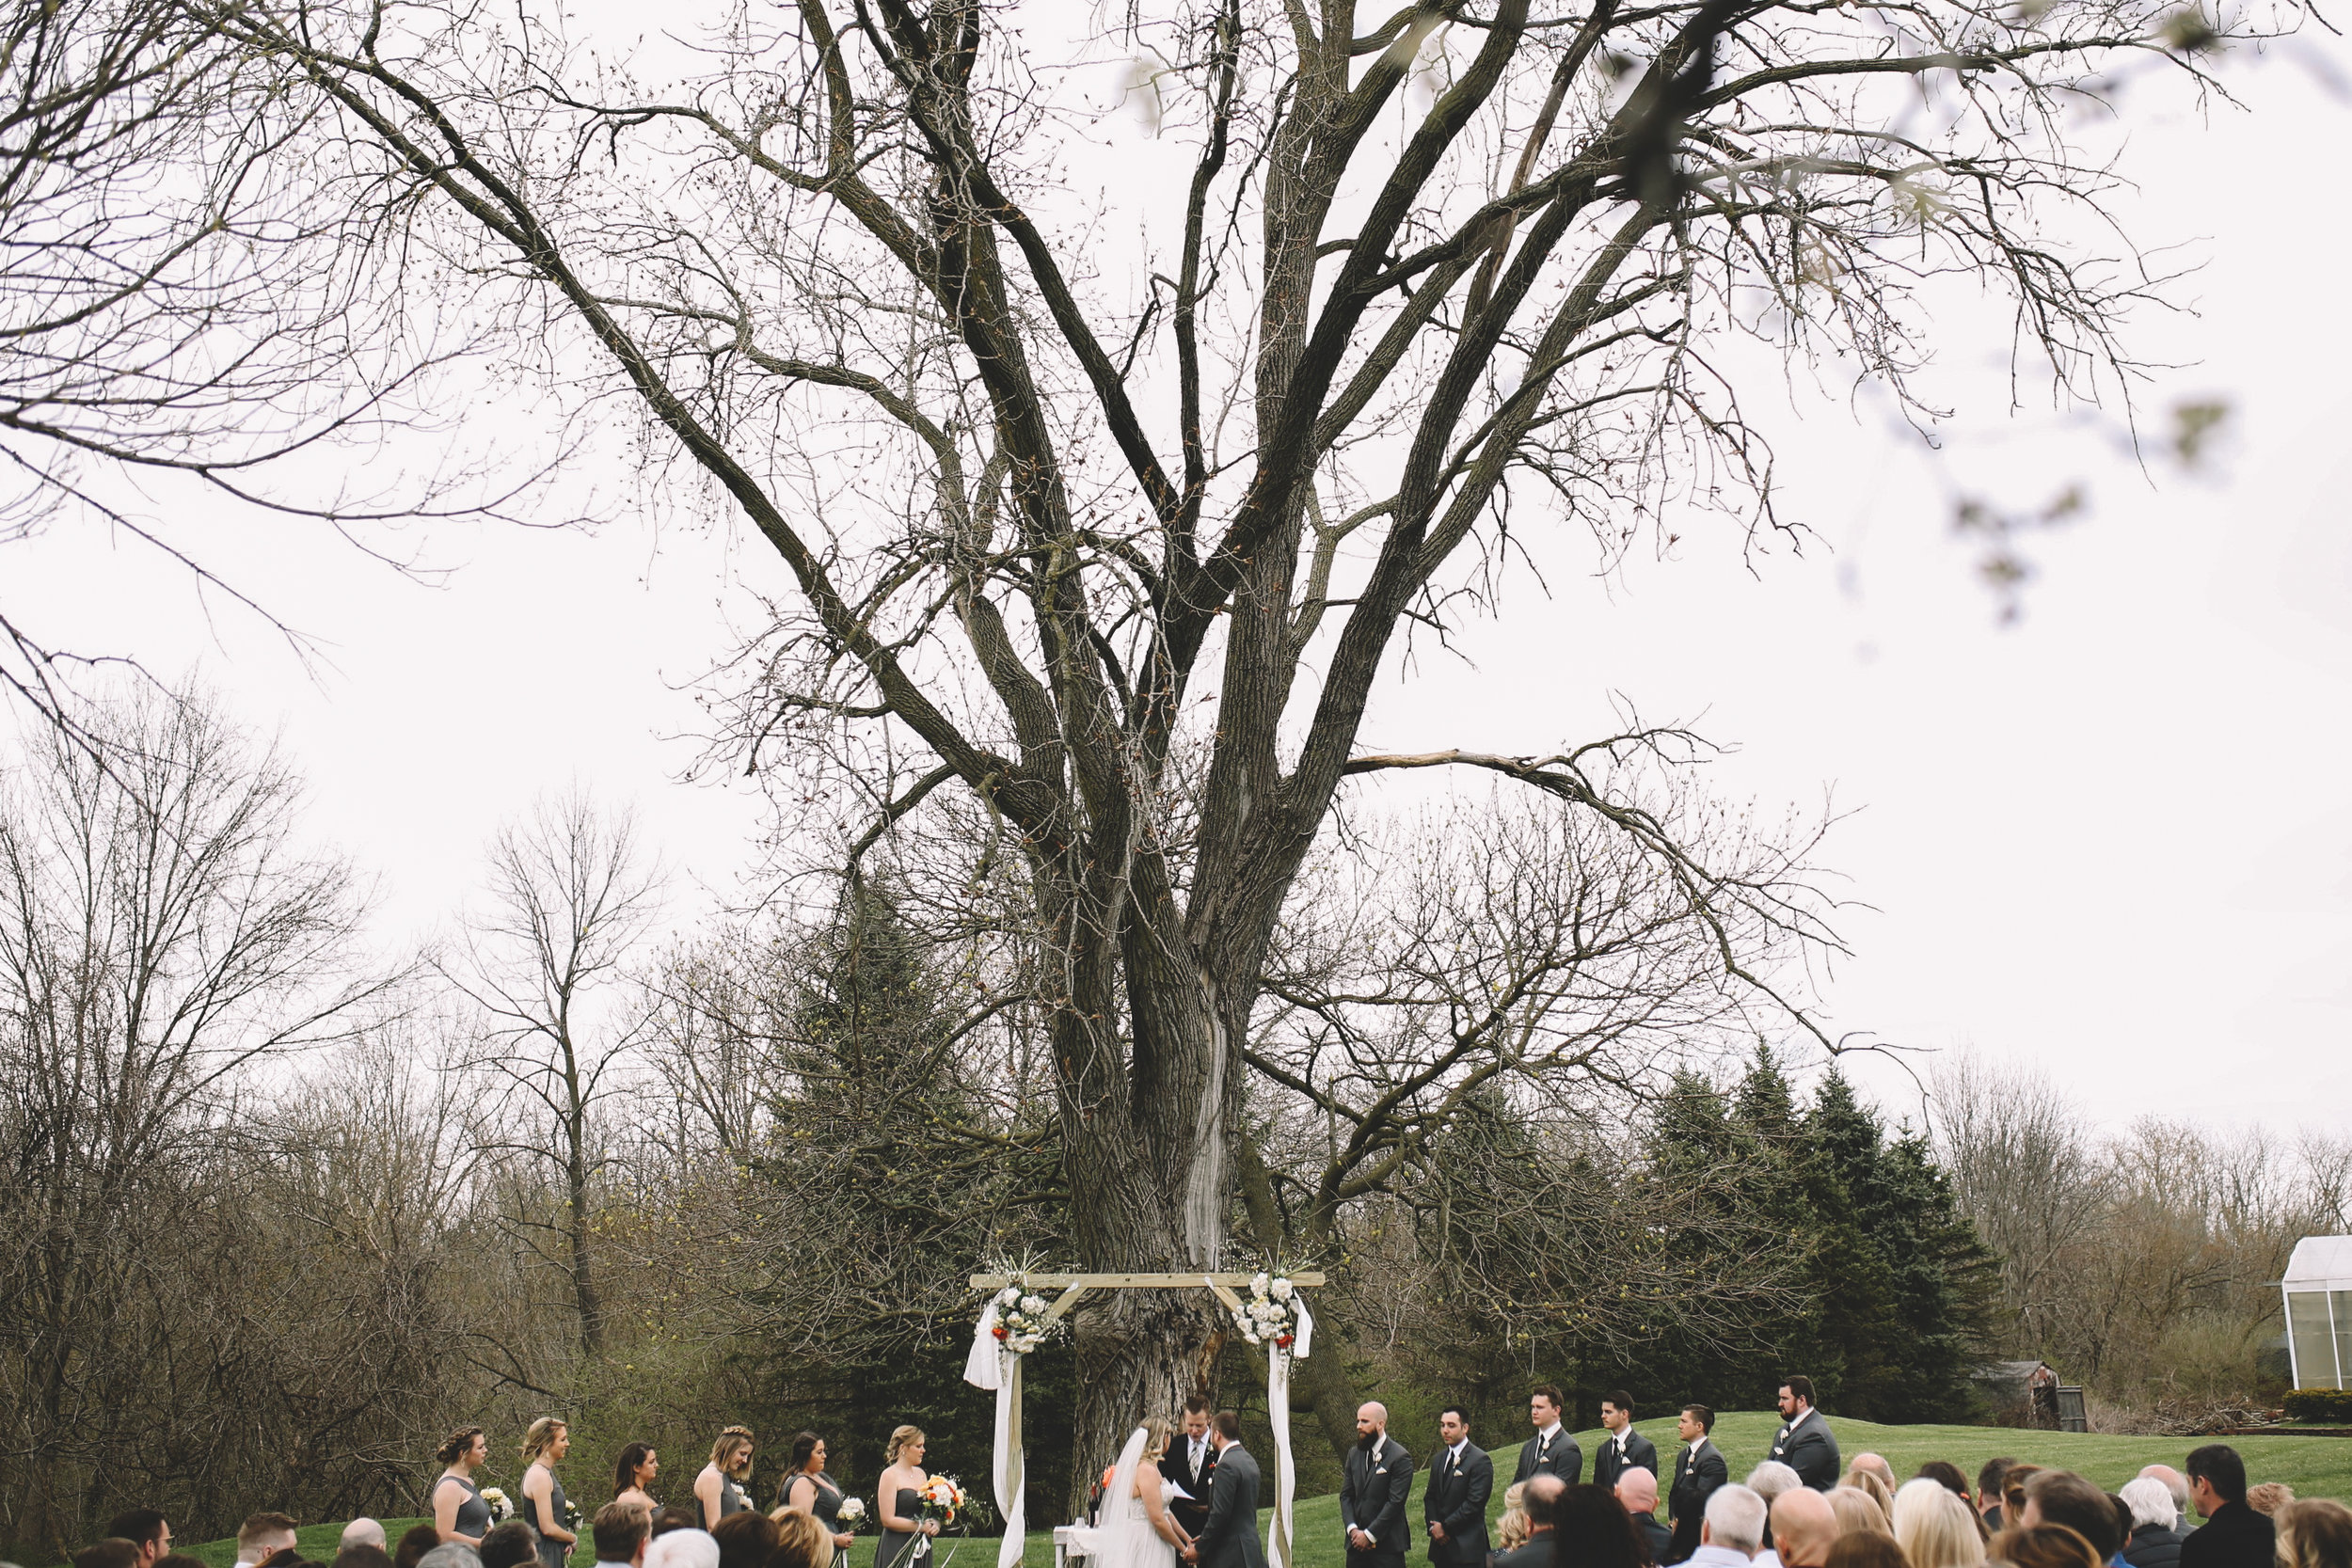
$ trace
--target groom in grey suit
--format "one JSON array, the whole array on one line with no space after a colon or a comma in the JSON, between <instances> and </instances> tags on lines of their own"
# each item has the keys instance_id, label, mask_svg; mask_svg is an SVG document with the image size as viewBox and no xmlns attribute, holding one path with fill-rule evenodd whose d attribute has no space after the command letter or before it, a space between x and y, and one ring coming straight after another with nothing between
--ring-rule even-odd
<instances>
[{"instance_id":1,"label":"groom in grey suit","mask_svg":"<svg viewBox=\"0 0 2352 1568\"><path fill-rule=\"evenodd\" d=\"M1182 1554L1184 1561L1204 1568L1266 1568L1266 1558L1256 1529L1261 1472L1256 1461L1239 1445L1240 1422L1235 1411L1218 1411L1212 1424L1212 1437L1218 1452L1209 1489L1209 1510L1206 1523L1192 1545Z\"/></svg>"}]
</instances>

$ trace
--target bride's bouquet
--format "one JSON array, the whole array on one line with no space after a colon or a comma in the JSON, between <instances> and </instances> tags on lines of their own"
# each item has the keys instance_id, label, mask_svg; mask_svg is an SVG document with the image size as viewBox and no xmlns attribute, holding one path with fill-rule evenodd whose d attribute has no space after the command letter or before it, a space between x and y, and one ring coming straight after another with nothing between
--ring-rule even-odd
<instances>
[{"instance_id":1,"label":"bride's bouquet","mask_svg":"<svg viewBox=\"0 0 2352 1568\"><path fill-rule=\"evenodd\" d=\"M1049 1304L1041 1296L1025 1291L1018 1281L1002 1289L993 1299L997 1321L993 1332L997 1340L1015 1354L1025 1356L1057 1333L1061 1324L1045 1317Z\"/></svg>"},{"instance_id":2,"label":"bride's bouquet","mask_svg":"<svg viewBox=\"0 0 2352 1568\"><path fill-rule=\"evenodd\" d=\"M1262 1271L1251 1277L1249 1296L1232 1314L1241 1334L1252 1347L1271 1342L1279 1350L1290 1351L1297 1330L1297 1305L1295 1286L1286 1277Z\"/></svg>"},{"instance_id":3,"label":"bride's bouquet","mask_svg":"<svg viewBox=\"0 0 2352 1568\"><path fill-rule=\"evenodd\" d=\"M858 1532L859 1526L866 1517L867 1511L862 1499L855 1497L845 1497L835 1513L834 1516L841 1532L854 1534Z\"/></svg>"},{"instance_id":4,"label":"bride's bouquet","mask_svg":"<svg viewBox=\"0 0 2352 1568\"><path fill-rule=\"evenodd\" d=\"M514 1518L514 1507L502 1489L495 1487L480 1488L480 1499L490 1508L494 1524L503 1523Z\"/></svg>"}]
</instances>

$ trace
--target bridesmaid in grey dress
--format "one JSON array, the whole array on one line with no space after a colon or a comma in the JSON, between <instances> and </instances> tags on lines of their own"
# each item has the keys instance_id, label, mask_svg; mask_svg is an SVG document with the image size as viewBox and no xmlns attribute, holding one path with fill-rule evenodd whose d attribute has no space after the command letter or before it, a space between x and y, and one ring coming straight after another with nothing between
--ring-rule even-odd
<instances>
[{"instance_id":1,"label":"bridesmaid in grey dress","mask_svg":"<svg viewBox=\"0 0 2352 1568\"><path fill-rule=\"evenodd\" d=\"M520 1450L528 1465L522 1484L527 1519L538 1534L537 1556L542 1568L564 1568L578 1537L566 1525L567 1501L554 1467L569 1450L568 1426L559 1418L545 1416L532 1423Z\"/></svg>"},{"instance_id":2,"label":"bridesmaid in grey dress","mask_svg":"<svg viewBox=\"0 0 2352 1568\"><path fill-rule=\"evenodd\" d=\"M714 1444L710 1460L694 1482L693 1492L706 1530L733 1514L747 1511L752 1506L741 1483L749 1474L755 1451L752 1431L741 1426L728 1426Z\"/></svg>"},{"instance_id":3,"label":"bridesmaid in grey dress","mask_svg":"<svg viewBox=\"0 0 2352 1568\"><path fill-rule=\"evenodd\" d=\"M920 1517L920 1488L928 1478L922 1466L927 1446L924 1433L910 1424L893 1430L886 1451L891 1464L878 1482L877 1510L882 1527L874 1568L913 1568L928 1549L927 1538L938 1534L938 1522Z\"/></svg>"},{"instance_id":4,"label":"bridesmaid in grey dress","mask_svg":"<svg viewBox=\"0 0 2352 1568\"><path fill-rule=\"evenodd\" d=\"M822 1438L804 1431L795 1435L790 1465L780 1502L785 1512L807 1514L815 1518L832 1539L835 1568L845 1564L855 1534L844 1528L838 1514L846 1494L826 1471L827 1447Z\"/></svg>"},{"instance_id":5,"label":"bridesmaid in grey dress","mask_svg":"<svg viewBox=\"0 0 2352 1568\"><path fill-rule=\"evenodd\" d=\"M458 1543L478 1549L483 1537L493 1525L492 1512L472 1477L475 1470L487 1462L487 1444L482 1428L469 1426L458 1429L435 1455L447 1467L431 1493L435 1525L444 1543Z\"/></svg>"}]
</instances>

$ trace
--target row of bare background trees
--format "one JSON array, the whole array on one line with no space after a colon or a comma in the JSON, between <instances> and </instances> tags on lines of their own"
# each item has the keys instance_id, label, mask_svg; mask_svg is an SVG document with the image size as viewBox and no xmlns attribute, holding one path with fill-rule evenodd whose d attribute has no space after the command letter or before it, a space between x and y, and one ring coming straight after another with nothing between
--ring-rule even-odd
<instances>
[{"instance_id":1,"label":"row of bare background trees","mask_svg":"<svg viewBox=\"0 0 2352 1568\"><path fill-rule=\"evenodd\" d=\"M461 1419L508 1432L548 1409L573 1417L590 1467L629 1436L655 1440L685 1479L718 1423L824 1426L854 1478L890 1424L916 1417L966 1468L979 1464L988 1418L953 1376L971 1307L960 1276L978 1260L1056 1251L1066 1213L1026 945L984 889L936 908L882 884L836 888L799 918L679 915L650 847L583 798L542 803L487 847L481 900L425 955L396 960L367 922L359 870L306 840L296 770L201 700L147 690L38 734L0 784L0 1136L8 1164L0 1190L0 1507L20 1550L73 1542L115 1507L152 1499L199 1539L265 1505L314 1518L414 1512L437 1437ZM1775 1135L1750 1156L1655 1142L1667 1060L1684 1090L1734 1066L1703 929L1676 920L1659 879L1563 815L1502 816L1503 828L1361 840L1323 868L1364 896L1314 889L1254 1042L1273 1088L1252 1091L1240 1227L1257 1247L1333 1266L1313 1411L1341 1442L1358 1393L1375 1389L1408 1414L1466 1386L1502 1420L1526 1376L1692 1394L1692 1352L1768 1370L1816 1288L1780 1213L1742 1218ZM2114 1425L2175 1423L2267 1392L2278 1272L2296 1234L2345 1226L2352 1146L2157 1122L2108 1134L2042 1081L1963 1058L1936 1069L1933 1156L1999 1272L1970 1352L2043 1355L2093 1386ZM1069 1463L1067 1349L1040 1354L1035 1456L1049 1478ZM1205 1374L1244 1398L1255 1370L1232 1349ZM1443 1060L1444 1095L1394 1092Z\"/></svg>"}]
</instances>

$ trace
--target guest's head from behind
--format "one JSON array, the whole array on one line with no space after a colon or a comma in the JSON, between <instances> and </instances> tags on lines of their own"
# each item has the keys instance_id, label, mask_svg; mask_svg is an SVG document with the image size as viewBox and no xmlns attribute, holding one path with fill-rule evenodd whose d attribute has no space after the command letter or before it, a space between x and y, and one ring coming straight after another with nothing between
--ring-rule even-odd
<instances>
[{"instance_id":1,"label":"guest's head from behind","mask_svg":"<svg viewBox=\"0 0 2352 1568\"><path fill-rule=\"evenodd\" d=\"M154 1568L210 1568L203 1559L180 1551L173 1551L157 1560ZM387 1557L384 1560L388 1566L389 1561Z\"/></svg>"},{"instance_id":2,"label":"guest's head from behind","mask_svg":"<svg viewBox=\"0 0 2352 1568\"><path fill-rule=\"evenodd\" d=\"M778 1542L762 1568L825 1568L832 1562L834 1549L831 1537L820 1523L809 1514L787 1513L778 1523Z\"/></svg>"},{"instance_id":3,"label":"guest's head from behind","mask_svg":"<svg viewBox=\"0 0 2352 1568\"><path fill-rule=\"evenodd\" d=\"M1733 1483L1719 1487L1708 1497L1701 1528L1701 1545L1723 1548L1752 1560L1761 1548L1768 1513L1767 1500L1748 1486Z\"/></svg>"},{"instance_id":4,"label":"guest's head from behind","mask_svg":"<svg viewBox=\"0 0 2352 1568\"><path fill-rule=\"evenodd\" d=\"M395 1568L416 1568L425 1555L440 1544L440 1533L434 1524L427 1522L416 1525L405 1531L393 1554Z\"/></svg>"},{"instance_id":5,"label":"guest's head from behind","mask_svg":"<svg viewBox=\"0 0 2352 1568\"><path fill-rule=\"evenodd\" d=\"M2143 1474L2125 1483L2119 1494L2131 1514L2133 1534L2151 1528L2173 1529L2177 1515L2172 1497L2161 1480Z\"/></svg>"},{"instance_id":6,"label":"guest's head from behind","mask_svg":"<svg viewBox=\"0 0 2352 1568\"><path fill-rule=\"evenodd\" d=\"M1843 1533L1831 1547L1824 1568L1910 1568L1899 1545L1891 1535L1874 1531Z\"/></svg>"},{"instance_id":7,"label":"guest's head from behind","mask_svg":"<svg viewBox=\"0 0 2352 1568\"><path fill-rule=\"evenodd\" d=\"M1919 1465L1915 1478L1934 1481L1966 1503L1973 1504L1974 1498L1964 1473L1954 1464L1941 1460L1931 1460Z\"/></svg>"},{"instance_id":8,"label":"guest's head from behind","mask_svg":"<svg viewBox=\"0 0 2352 1568\"><path fill-rule=\"evenodd\" d=\"M153 1563L170 1551L171 1531L166 1516L159 1511L148 1508L127 1510L114 1516L105 1531L105 1537L131 1541L138 1549L140 1568L152 1568Z\"/></svg>"},{"instance_id":9,"label":"guest's head from behind","mask_svg":"<svg viewBox=\"0 0 2352 1568\"><path fill-rule=\"evenodd\" d=\"M140 1555L138 1544L119 1537L108 1537L101 1540L74 1553L72 1559L72 1568L139 1568Z\"/></svg>"},{"instance_id":10,"label":"guest's head from behind","mask_svg":"<svg viewBox=\"0 0 2352 1568\"><path fill-rule=\"evenodd\" d=\"M644 1568L719 1568L720 1545L709 1532L691 1527L665 1531L658 1530L646 1549Z\"/></svg>"},{"instance_id":11,"label":"guest's head from behind","mask_svg":"<svg viewBox=\"0 0 2352 1568\"><path fill-rule=\"evenodd\" d=\"M757 1512L746 1511L725 1518L709 1531L720 1546L720 1568L763 1568L777 1544L779 1527L776 1521Z\"/></svg>"},{"instance_id":12,"label":"guest's head from behind","mask_svg":"<svg viewBox=\"0 0 2352 1568\"><path fill-rule=\"evenodd\" d=\"M339 1549L360 1545L373 1545L382 1549L388 1544L384 1528L380 1522L373 1518L363 1516L352 1519L344 1527L339 1539Z\"/></svg>"},{"instance_id":13,"label":"guest's head from behind","mask_svg":"<svg viewBox=\"0 0 2352 1568\"><path fill-rule=\"evenodd\" d=\"M627 1564L633 1568L642 1568L650 1533L650 1521L644 1509L615 1501L599 1508L591 1521L591 1533L598 1564Z\"/></svg>"},{"instance_id":14,"label":"guest's head from behind","mask_svg":"<svg viewBox=\"0 0 2352 1568\"><path fill-rule=\"evenodd\" d=\"M2001 1506L2005 1478L2018 1462L2010 1456L1996 1456L1984 1462L1979 1468L1977 1479L1977 1502L1980 1511L1989 1511Z\"/></svg>"},{"instance_id":15,"label":"guest's head from behind","mask_svg":"<svg viewBox=\"0 0 2352 1568\"><path fill-rule=\"evenodd\" d=\"M1815 1388L1809 1378L1802 1373L1785 1376L1780 1386L1777 1402L1778 1408L1785 1419L1792 1421L1815 1406Z\"/></svg>"},{"instance_id":16,"label":"guest's head from behind","mask_svg":"<svg viewBox=\"0 0 2352 1568\"><path fill-rule=\"evenodd\" d=\"M1524 1483L1522 1505L1527 1516L1530 1538L1553 1530L1557 1522L1560 1499L1567 1485L1558 1476L1540 1471Z\"/></svg>"},{"instance_id":17,"label":"guest's head from behind","mask_svg":"<svg viewBox=\"0 0 2352 1568\"><path fill-rule=\"evenodd\" d=\"M534 1528L519 1518L496 1526L485 1533L477 1551L484 1568L516 1568L537 1561L539 1539Z\"/></svg>"},{"instance_id":18,"label":"guest's head from behind","mask_svg":"<svg viewBox=\"0 0 2352 1568\"><path fill-rule=\"evenodd\" d=\"M1529 1536L1529 1525L1524 1504L1525 1482L1515 1482L1504 1490L1502 1500L1502 1511L1496 1522L1493 1533L1493 1550L1498 1555L1526 1543Z\"/></svg>"},{"instance_id":19,"label":"guest's head from behind","mask_svg":"<svg viewBox=\"0 0 2352 1568\"><path fill-rule=\"evenodd\" d=\"M2222 1443L2199 1447L2188 1455L2185 1467L2191 1500L2199 1513L2210 1519L2222 1506L2245 1504L2248 1488L2244 1461L2234 1449Z\"/></svg>"},{"instance_id":20,"label":"guest's head from behind","mask_svg":"<svg viewBox=\"0 0 2352 1568\"><path fill-rule=\"evenodd\" d=\"M1840 1486L1824 1495L1838 1521L1841 1536L1860 1530L1894 1537L1891 1518L1867 1493L1855 1488Z\"/></svg>"},{"instance_id":21,"label":"guest's head from behind","mask_svg":"<svg viewBox=\"0 0 2352 1568\"><path fill-rule=\"evenodd\" d=\"M2022 1463L2011 1465L2004 1475L2001 1484L2003 1516L2005 1524L2013 1525L2021 1521L2026 1503L2026 1490L2032 1477L2041 1472L2043 1466Z\"/></svg>"},{"instance_id":22,"label":"guest's head from behind","mask_svg":"<svg viewBox=\"0 0 2352 1568\"><path fill-rule=\"evenodd\" d=\"M1630 1395L1623 1390L1614 1390L1603 1397L1600 1407L1601 1425L1613 1433L1633 1422L1635 1412Z\"/></svg>"},{"instance_id":23,"label":"guest's head from behind","mask_svg":"<svg viewBox=\"0 0 2352 1568\"><path fill-rule=\"evenodd\" d=\"M381 1545L362 1542L340 1547L331 1561L330 1568L391 1568L391 1559Z\"/></svg>"},{"instance_id":24,"label":"guest's head from behind","mask_svg":"<svg viewBox=\"0 0 2352 1568\"><path fill-rule=\"evenodd\" d=\"M927 1448L927 1439L922 1430L910 1424L901 1424L891 1433L886 1445L886 1463L893 1465L920 1466Z\"/></svg>"},{"instance_id":25,"label":"guest's head from behind","mask_svg":"<svg viewBox=\"0 0 2352 1568\"><path fill-rule=\"evenodd\" d=\"M1620 1475L1614 1488L1615 1494L1629 1514L1654 1514L1659 1501L1657 1475L1645 1466L1631 1465Z\"/></svg>"},{"instance_id":26,"label":"guest's head from behind","mask_svg":"<svg viewBox=\"0 0 2352 1568\"><path fill-rule=\"evenodd\" d=\"M2018 1522L2024 1526L2058 1525L2072 1528L2088 1541L2103 1563L2113 1558L2123 1544L2123 1533L2113 1503L2106 1493L2077 1473L2043 1468L2026 1482L2025 1507Z\"/></svg>"},{"instance_id":27,"label":"guest's head from behind","mask_svg":"<svg viewBox=\"0 0 2352 1568\"><path fill-rule=\"evenodd\" d=\"M659 1474L659 1459L657 1449L642 1441L632 1441L623 1447L616 1458L614 1471L614 1490L616 1496L632 1491L643 1494Z\"/></svg>"},{"instance_id":28,"label":"guest's head from behind","mask_svg":"<svg viewBox=\"0 0 2352 1568\"><path fill-rule=\"evenodd\" d=\"M1883 1456L1874 1452L1866 1451L1856 1455L1851 1465L1850 1469L1874 1475L1885 1483L1891 1493L1898 1484L1891 1464Z\"/></svg>"},{"instance_id":29,"label":"guest's head from behind","mask_svg":"<svg viewBox=\"0 0 2352 1568\"><path fill-rule=\"evenodd\" d=\"M297 1541L295 1520L283 1513L262 1512L249 1515L238 1530L236 1561L241 1564L259 1564L281 1549L295 1547ZM382 1541L381 1529L378 1526L377 1540ZM438 1538L436 1532L432 1544L437 1544Z\"/></svg>"},{"instance_id":30,"label":"guest's head from behind","mask_svg":"<svg viewBox=\"0 0 2352 1568\"><path fill-rule=\"evenodd\" d=\"M2248 1505L2256 1512L2275 1519L2284 1506L2296 1500L2296 1495L2290 1486L2280 1482L2264 1482L2248 1487L2245 1499Z\"/></svg>"},{"instance_id":31,"label":"guest's head from behind","mask_svg":"<svg viewBox=\"0 0 2352 1568\"><path fill-rule=\"evenodd\" d=\"M420 1561L419 1568L480 1568L480 1557L474 1548L460 1542L446 1542L426 1554Z\"/></svg>"},{"instance_id":32,"label":"guest's head from behind","mask_svg":"<svg viewBox=\"0 0 2352 1568\"><path fill-rule=\"evenodd\" d=\"M2108 1559L2100 1557L2091 1544L2078 1532L2063 1525L2042 1524L2006 1528L1988 1544L1989 1559L2017 1568L2105 1568Z\"/></svg>"},{"instance_id":33,"label":"guest's head from behind","mask_svg":"<svg viewBox=\"0 0 2352 1568\"><path fill-rule=\"evenodd\" d=\"M2331 1498L2296 1499L2283 1506L2277 1516L2277 1560L2282 1568L2352 1568L2352 1509Z\"/></svg>"},{"instance_id":34,"label":"guest's head from behind","mask_svg":"<svg viewBox=\"0 0 2352 1568\"><path fill-rule=\"evenodd\" d=\"M1588 1483L1565 1485L1553 1506L1554 1513L1552 1565L1556 1568L1644 1568L1647 1557L1625 1507L1611 1490Z\"/></svg>"},{"instance_id":35,"label":"guest's head from behind","mask_svg":"<svg viewBox=\"0 0 2352 1568\"><path fill-rule=\"evenodd\" d=\"M1677 1420L1677 1436L1686 1444L1696 1442L1709 1433L1715 1421L1715 1416L1710 1407L1702 1404L1693 1403L1681 1406Z\"/></svg>"},{"instance_id":36,"label":"guest's head from behind","mask_svg":"<svg viewBox=\"0 0 2352 1568\"><path fill-rule=\"evenodd\" d=\"M673 1507L662 1509L653 1515L650 1524L650 1535L655 1539L678 1530L699 1530L700 1527L691 1512L681 1508Z\"/></svg>"},{"instance_id":37,"label":"guest's head from behind","mask_svg":"<svg viewBox=\"0 0 2352 1568\"><path fill-rule=\"evenodd\" d=\"M469 1470L487 1462L487 1444L484 1429L477 1426L466 1426L455 1430L436 1452L435 1458L444 1465L460 1467Z\"/></svg>"},{"instance_id":38,"label":"guest's head from behind","mask_svg":"<svg viewBox=\"0 0 2352 1568\"><path fill-rule=\"evenodd\" d=\"M2174 1501L2173 1528L2179 1528L2184 1526L2192 1502L2186 1479L2178 1469L2160 1464L2152 1464L2139 1471L2139 1477L2156 1480L2164 1484Z\"/></svg>"},{"instance_id":39,"label":"guest's head from behind","mask_svg":"<svg viewBox=\"0 0 2352 1568\"><path fill-rule=\"evenodd\" d=\"M754 1437L750 1428L735 1424L724 1429L713 1445L709 1464L725 1475L739 1479L749 1472L755 1452Z\"/></svg>"},{"instance_id":40,"label":"guest's head from behind","mask_svg":"<svg viewBox=\"0 0 2352 1568\"><path fill-rule=\"evenodd\" d=\"M1777 1556L1786 1568L1825 1568L1828 1550L1839 1533L1834 1510L1824 1495L1801 1485L1783 1493L1771 1503L1770 1517Z\"/></svg>"},{"instance_id":41,"label":"guest's head from behind","mask_svg":"<svg viewBox=\"0 0 2352 1568\"><path fill-rule=\"evenodd\" d=\"M1921 1477L1905 1483L1896 1494L1892 1513L1893 1531L1913 1568L1972 1568L1986 1561L1985 1543L1979 1522L1968 1503L1934 1479Z\"/></svg>"},{"instance_id":42,"label":"guest's head from behind","mask_svg":"<svg viewBox=\"0 0 2352 1568\"><path fill-rule=\"evenodd\" d=\"M1747 1488L1765 1499L1768 1504L1785 1493L1802 1485L1802 1479L1792 1467L1781 1462L1769 1460L1754 1467L1746 1481Z\"/></svg>"},{"instance_id":43,"label":"guest's head from behind","mask_svg":"<svg viewBox=\"0 0 2352 1568\"><path fill-rule=\"evenodd\" d=\"M1895 1494L1894 1488L1874 1471L1857 1467L1849 1470L1839 1482L1841 1488L1856 1490L1867 1495L1891 1519Z\"/></svg>"}]
</instances>

